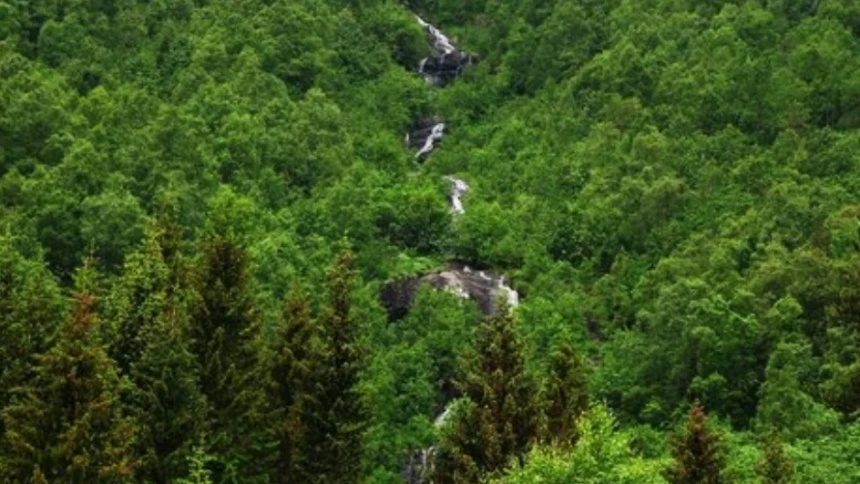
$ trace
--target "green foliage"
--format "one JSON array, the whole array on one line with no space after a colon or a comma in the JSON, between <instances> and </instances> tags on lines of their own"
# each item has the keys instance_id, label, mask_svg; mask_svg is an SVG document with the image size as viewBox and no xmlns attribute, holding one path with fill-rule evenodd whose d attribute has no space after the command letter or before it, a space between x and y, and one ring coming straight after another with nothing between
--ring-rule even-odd
<instances>
[{"instance_id":1,"label":"green foliage","mask_svg":"<svg viewBox=\"0 0 860 484\"><path fill-rule=\"evenodd\" d=\"M539 436L540 418L536 384L525 371L522 349L516 333L514 317L508 313L508 308L502 304L499 314L487 318L479 328L473 356L463 363L458 385L466 400L459 415L455 415L453 423L444 436L437 456L434 480L445 483L475 482L484 474L499 473L513 461L522 463L526 453Z\"/></svg>"},{"instance_id":2,"label":"green foliage","mask_svg":"<svg viewBox=\"0 0 860 484\"><path fill-rule=\"evenodd\" d=\"M760 433L778 433L799 483L858 482L856 419L860 412L860 103L860 6L853 0L686 1L678 0L449 0L37 1L0 0L0 259L0 409L15 426L41 430L26 436L46 458L39 469L16 467L13 481L66 482L54 449L66 430L46 427L25 409L54 406L50 388L33 384L60 380L59 354L78 347L98 364L110 421L137 420L127 470L139 481L249 482L284 479L299 454L306 480L397 482L411 454L444 441L451 428L433 429L433 421L458 394L456 376L481 373L457 359L468 350L481 316L472 301L422 287L409 316L387 325L376 296L385 281L424 275L453 260L506 274L519 292L516 356L492 351L495 367L529 376L504 382L542 397L544 408L520 401L563 442L572 441L586 386L591 401L604 401L621 423L588 428L615 453L607 468L586 462L597 445L534 449L522 475L525 480L657 482L665 448L662 432L675 427L696 400L719 422L728 480L753 481ZM476 391L495 381L487 376L464 396L461 429L487 441L458 457L492 455L492 464L469 466L467 479L477 481L482 469L502 469L527 449L495 421L508 410L473 404L499 398ZM439 27L461 48L481 58L442 90L413 72L430 47L413 11ZM82 271L77 292L95 294L100 322L83 338L64 336L65 291L85 257L95 259L101 272ZM401 140L414 121L436 115L446 122L446 138L420 166ZM446 204L449 174L469 181L464 214L452 214ZM26 461L8 438L0 424L0 462ZM289 287L300 287L308 300L283 313ZM93 426L91 442L110 444L108 426ZM575 359L552 360L561 343L577 348ZM345 246L354 260L328 268Z\"/></svg>"},{"instance_id":3,"label":"green foliage","mask_svg":"<svg viewBox=\"0 0 860 484\"><path fill-rule=\"evenodd\" d=\"M725 481L723 468L724 464L719 437L708 428L708 422L703 408L698 405L693 405L690 410L686 427L685 433L675 440L673 452L675 462L666 471L667 480L674 484L718 484Z\"/></svg>"},{"instance_id":4,"label":"green foliage","mask_svg":"<svg viewBox=\"0 0 860 484\"><path fill-rule=\"evenodd\" d=\"M208 405L206 420L211 433L211 452L217 456L217 468L213 470L215 482L228 482L238 476L246 482L264 482L269 472L268 462L272 438L267 419L267 404L264 386L260 385L262 367L260 356L259 324L253 303L246 251L229 235L214 237L206 242L197 271L195 289L197 294L191 321L192 352L196 358L200 381L200 389Z\"/></svg>"},{"instance_id":5,"label":"green foliage","mask_svg":"<svg viewBox=\"0 0 860 484\"><path fill-rule=\"evenodd\" d=\"M55 346L37 358L32 379L14 388L15 398L2 412L5 426L4 449L0 469L3 479L11 482L50 481L60 480L74 483L101 482L125 482L132 478L139 463L134 451L138 430L134 422L123 414L120 398L120 383L116 368L98 337L98 317L94 312L94 297L89 292L78 292L74 297L70 316L58 330Z\"/></svg>"},{"instance_id":6,"label":"green foliage","mask_svg":"<svg viewBox=\"0 0 860 484\"><path fill-rule=\"evenodd\" d=\"M791 482L794 471L792 463L786 456L781 443L776 438L770 438L766 441L764 453L756 468L757 473L761 476L763 484L787 484Z\"/></svg>"},{"instance_id":7,"label":"green foliage","mask_svg":"<svg viewBox=\"0 0 860 484\"><path fill-rule=\"evenodd\" d=\"M521 469L516 469L497 481L504 484L561 483L666 483L660 474L661 461L656 459L644 459L631 451L631 440L630 436L618 430L615 418L605 406L597 404L592 406L577 420L577 433L580 437L572 450L549 447L538 447L529 453L526 465Z\"/></svg>"},{"instance_id":8,"label":"green foliage","mask_svg":"<svg viewBox=\"0 0 860 484\"><path fill-rule=\"evenodd\" d=\"M576 428L577 421L588 408L587 370L581 357L576 354L570 345L562 345L556 349L551 361L549 375L544 389L545 393L544 398L548 406L546 410L547 424L547 434L550 440L562 446L574 444L577 439Z\"/></svg>"}]
</instances>

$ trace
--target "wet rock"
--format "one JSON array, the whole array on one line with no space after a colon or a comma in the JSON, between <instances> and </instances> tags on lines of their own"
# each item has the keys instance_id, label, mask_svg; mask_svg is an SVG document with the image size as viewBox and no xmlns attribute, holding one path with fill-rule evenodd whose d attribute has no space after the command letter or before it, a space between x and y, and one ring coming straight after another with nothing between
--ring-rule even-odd
<instances>
[{"instance_id":1,"label":"wet rock","mask_svg":"<svg viewBox=\"0 0 860 484\"><path fill-rule=\"evenodd\" d=\"M419 23L426 29L432 49L432 55L422 60L419 65L419 73L432 84L442 86L447 84L460 75L467 66L478 63L479 59L477 55L465 52L459 49L447 36L434 26L425 21L420 17L416 16Z\"/></svg>"},{"instance_id":2,"label":"wet rock","mask_svg":"<svg viewBox=\"0 0 860 484\"><path fill-rule=\"evenodd\" d=\"M400 280L391 282L385 285L381 293L380 298L388 313L389 320L395 321L404 317L408 312L414 302L415 295L418 289L422 284L426 284L435 289L447 291L465 299L474 300L485 315L495 314L498 309L499 298L503 298L509 307L516 307L519 303L519 293L510 287L509 282L505 276L490 270L478 270L462 264L452 264L442 270L419 277Z\"/></svg>"},{"instance_id":3,"label":"wet rock","mask_svg":"<svg viewBox=\"0 0 860 484\"><path fill-rule=\"evenodd\" d=\"M431 153L442 139L445 133L445 124L436 116L421 119L415 122L407 134L405 141L410 148L418 150L415 156L422 161Z\"/></svg>"}]
</instances>

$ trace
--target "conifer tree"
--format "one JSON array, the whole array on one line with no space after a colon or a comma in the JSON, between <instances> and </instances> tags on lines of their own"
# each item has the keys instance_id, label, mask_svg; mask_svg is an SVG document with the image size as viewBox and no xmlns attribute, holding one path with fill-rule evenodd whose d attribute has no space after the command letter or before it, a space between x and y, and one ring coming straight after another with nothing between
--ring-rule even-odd
<instances>
[{"instance_id":1,"label":"conifer tree","mask_svg":"<svg viewBox=\"0 0 860 484\"><path fill-rule=\"evenodd\" d=\"M549 377L546 383L547 425L548 439L563 446L572 445L577 437L577 420L587 409L589 403L587 385L587 374L585 364L570 345L562 344L557 348L552 357Z\"/></svg>"},{"instance_id":2,"label":"conifer tree","mask_svg":"<svg viewBox=\"0 0 860 484\"><path fill-rule=\"evenodd\" d=\"M310 482L312 477L308 472L306 449L302 449L301 444L314 426L314 412L320 407L318 387L321 365L325 357L316 322L312 319L309 301L295 286L288 295L284 305L279 338L275 350L272 367L272 400L277 412L277 422L278 456L275 481L279 483Z\"/></svg>"},{"instance_id":3,"label":"conifer tree","mask_svg":"<svg viewBox=\"0 0 860 484\"><path fill-rule=\"evenodd\" d=\"M246 251L231 234L214 236L205 242L201 261L196 274L196 294L191 325L192 347L197 363L201 390L208 403L207 419L212 453L218 460L213 471L215 483L238 479L244 482L264 482L269 474L273 443L268 416L265 379L262 370L259 323L254 306Z\"/></svg>"},{"instance_id":4,"label":"conifer tree","mask_svg":"<svg viewBox=\"0 0 860 484\"><path fill-rule=\"evenodd\" d=\"M718 436L708 429L706 412L699 404L691 406L688 416L687 426L685 434L675 442L673 453L675 462L666 472L666 478L673 484L719 484L724 482L723 473L723 460Z\"/></svg>"},{"instance_id":5,"label":"conifer tree","mask_svg":"<svg viewBox=\"0 0 860 484\"><path fill-rule=\"evenodd\" d=\"M16 250L13 238L0 235L0 343L0 412L11 402L12 389L26 382L33 377L34 355L45 352L62 318L64 302L55 280L41 261L29 261ZM0 419L0 438L4 432L4 425Z\"/></svg>"},{"instance_id":6,"label":"conifer tree","mask_svg":"<svg viewBox=\"0 0 860 484\"><path fill-rule=\"evenodd\" d=\"M757 472L761 478L763 484L787 484L791 482L794 472L793 464L785 454L783 447L775 434L767 437L765 443L764 452L756 467Z\"/></svg>"},{"instance_id":7,"label":"conifer tree","mask_svg":"<svg viewBox=\"0 0 860 484\"><path fill-rule=\"evenodd\" d=\"M146 343L141 336L144 328L154 325L165 312L170 284L170 272L164 261L161 247L159 243L160 233L159 229L152 227L140 251L132 253L126 260L121 278L109 304L110 308L109 315L113 322L113 327L109 331L114 333L108 336L110 343L110 354L116 361L121 374L126 375L130 372L132 364L139 359Z\"/></svg>"},{"instance_id":8,"label":"conifer tree","mask_svg":"<svg viewBox=\"0 0 860 484\"><path fill-rule=\"evenodd\" d=\"M190 351L187 324L182 311L173 306L157 320L142 329L141 338L144 344L140 357L132 366L130 378L134 385L131 408L141 425L140 447L143 460L139 474L144 480L161 483L171 482L187 473L187 464L193 445L204 430L205 401L197 385L197 371L194 356Z\"/></svg>"},{"instance_id":9,"label":"conifer tree","mask_svg":"<svg viewBox=\"0 0 860 484\"><path fill-rule=\"evenodd\" d=\"M436 483L457 483L478 482L481 476L501 471L515 458L522 462L523 457L538 436L540 413L535 382L525 373L523 351L515 330L515 318L503 307L499 313L486 319L479 330L474 357L463 364L467 371L458 385L467 401L449 433L445 435L436 460Z\"/></svg>"},{"instance_id":10,"label":"conifer tree","mask_svg":"<svg viewBox=\"0 0 860 484\"><path fill-rule=\"evenodd\" d=\"M359 482L361 469L362 439L367 422L366 411L357 387L363 364L357 326L350 313L351 306L350 299L356 276L353 266L353 255L349 252L343 252L338 257L329 275L328 288L329 304L321 318L325 361L318 375L319 404L316 413L316 424L301 444L303 455L307 459L309 482L328 482L351 483Z\"/></svg>"},{"instance_id":11,"label":"conifer tree","mask_svg":"<svg viewBox=\"0 0 860 484\"><path fill-rule=\"evenodd\" d=\"M114 362L108 355L98 336L98 318L93 309L96 298L84 288L89 284L89 269L85 268L79 275L70 317L60 326L54 347L38 357L33 380L15 389L15 397L11 405L4 410L3 419L6 425L5 450L0 467L0 481L23 482L114 483L129 482L138 464L132 452L138 430L131 420L123 416L119 393L119 380Z\"/></svg>"}]
</instances>

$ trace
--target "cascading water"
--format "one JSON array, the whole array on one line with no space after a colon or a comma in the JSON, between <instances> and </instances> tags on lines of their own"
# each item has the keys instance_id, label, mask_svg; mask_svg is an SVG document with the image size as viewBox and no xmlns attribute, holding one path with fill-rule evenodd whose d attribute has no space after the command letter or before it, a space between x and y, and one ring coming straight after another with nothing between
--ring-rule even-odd
<instances>
[{"instance_id":1,"label":"cascading water","mask_svg":"<svg viewBox=\"0 0 860 484\"><path fill-rule=\"evenodd\" d=\"M426 139L423 145L416 155L416 158L420 159L430 153L434 148L437 142L444 136L445 124L443 123L439 123L432 126L429 136Z\"/></svg>"},{"instance_id":2,"label":"cascading water","mask_svg":"<svg viewBox=\"0 0 860 484\"><path fill-rule=\"evenodd\" d=\"M380 296L383 304L388 311L389 320L394 321L406 315L413 303L418 288L423 284L475 301L484 314L491 315L497 312L500 304L510 310L519 304L519 294L513 289L505 276L490 270L474 270L467 265L451 264L442 270L418 277L393 281L385 285ZM464 68L479 61L477 56L459 50L451 40L437 28L416 15L416 19L427 32L432 50L431 55L420 62L418 72L430 83L437 86L444 86L462 73ZM445 134L446 125L437 116L418 120L404 138L407 146L417 150L415 157L421 161L425 160L436 147ZM433 473L433 462L436 451L436 446L430 446L413 453L403 473L404 480L410 484L421 484L431 481L427 477ZM463 180L449 175L447 179L451 184L449 201L453 214L460 215L465 213L463 198L471 187ZM443 427L449 420L452 406L451 402L434 421L435 428Z\"/></svg>"},{"instance_id":3,"label":"cascading water","mask_svg":"<svg viewBox=\"0 0 860 484\"><path fill-rule=\"evenodd\" d=\"M428 32L433 42L433 50L442 55L453 53L456 49L456 48L449 38L434 26L430 24L417 15L414 15L418 21Z\"/></svg>"},{"instance_id":4,"label":"cascading water","mask_svg":"<svg viewBox=\"0 0 860 484\"><path fill-rule=\"evenodd\" d=\"M446 177L452 184L449 200L452 211L456 214L460 215L465 213L464 207L462 201L462 197L470 190L470 186L464 181L455 177L448 176L450 177Z\"/></svg>"}]
</instances>

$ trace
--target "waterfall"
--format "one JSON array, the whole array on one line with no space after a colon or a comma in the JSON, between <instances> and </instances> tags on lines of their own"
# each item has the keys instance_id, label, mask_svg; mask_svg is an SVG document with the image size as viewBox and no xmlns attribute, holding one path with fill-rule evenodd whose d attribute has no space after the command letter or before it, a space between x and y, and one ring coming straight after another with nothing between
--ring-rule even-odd
<instances>
[{"instance_id":1,"label":"waterfall","mask_svg":"<svg viewBox=\"0 0 860 484\"><path fill-rule=\"evenodd\" d=\"M418 21L427 31L431 38L434 51L442 55L449 54L455 51L456 48L449 38L434 26L425 21L420 16L416 15L415 16Z\"/></svg>"},{"instance_id":2,"label":"waterfall","mask_svg":"<svg viewBox=\"0 0 860 484\"><path fill-rule=\"evenodd\" d=\"M449 198L452 211L456 214L460 215L465 213L464 207L462 201L462 197L470 190L470 186L464 181L455 177L449 176L445 178L451 182L452 186Z\"/></svg>"},{"instance_id":3,"label":"waterfall","mask_svg":"<svg viewBox=\"0 0 860 484\"><path fill-rule=\"evenodd\" d=\"M502 299L510 311L519 305L519 294L513 289L505 276L490 270L475 270L465 264L450 264L443 269L422 276L392 281L383 286L380 298L388 313L389 321L395 321L405 316L414 302L416 292L422 284L428 284L435 289L445 291L476 302L485 315L495 314ZM431 55L421 60L417 72L434 86L443 86L462 74L465 67L478 62L478 57L458 49L452 41L437 28L416 15L417 20L427 33L431 47ZM445 134L446 123L434 116L417 120L405 137L405 144L412 149L417 149L415 159L424 160L434 150ZM407 484L424 484L432 481L427 478L432 475L436 449L434 445L413 452L402 474ZM452 176L445 177L450 182L449 203L454 215L465 214L463 199L471 187L466 181ZM446 425L451 416L453 404L449 401L444 410L434 419L434 427L438 429Z\"/></svg>"},{"instance_id":4,"label":"waterfall","mask_svg":"<svg viewBox=\"0 0 860 484\"><path fill-rule=\"evenodd\" d=\"M420 159L422 157L430 153L434 148L437 141L441 140L444 134L445 127L445 123L438 123L433 126L429 135L426 139L422 147L415 156Z\"/></svg>"}]
</instances>

